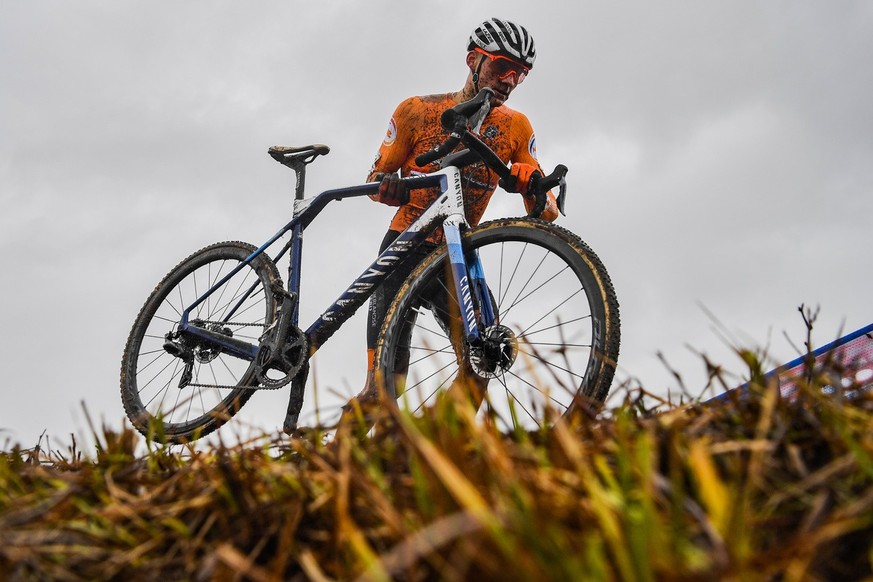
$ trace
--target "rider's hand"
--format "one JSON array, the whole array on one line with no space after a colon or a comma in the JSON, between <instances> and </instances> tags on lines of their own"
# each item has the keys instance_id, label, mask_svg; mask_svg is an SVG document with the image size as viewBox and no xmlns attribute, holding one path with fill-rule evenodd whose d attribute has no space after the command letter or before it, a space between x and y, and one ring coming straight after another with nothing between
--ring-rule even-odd
<instances>
[{"instance_id":1,"label":"rider's hand","mask_svg":"<svg viewBox=\"0 0 873 582\"><path fill-rule=\"evenodd\" d=\"M539 215L534 215L534 210L536 209L538 200L536 196L524 196L523 199L525 208L529 216L551 222L555 221L558 217L559 213L556 200L552 192L545 192L545 205Z\"/></svg>"},{"instance_id":2,"label":"rider's hand","mask_svg":"<svg viewBox=\"0 0 873 582\"><path fill-rule=\"evenodd\" d=\"M378 193L378 200L381 202L390 206L401 206L409 202L410 196L407 188L398 174L394 173L376 174L374 182L380 182Z\"/></svg>"},{"instance_id":3,"label":"rider's hand","mask_svg":"<svg viewBox=\"0 0 873 582\"><path fill-rule=\"evenodd\" d=\"M512 163L509 177L500 180L500 186L509 192L516 192L527 196L532 185L538 178L543 177L537 166L520 162Z\"/></svg>"}]
</instances>

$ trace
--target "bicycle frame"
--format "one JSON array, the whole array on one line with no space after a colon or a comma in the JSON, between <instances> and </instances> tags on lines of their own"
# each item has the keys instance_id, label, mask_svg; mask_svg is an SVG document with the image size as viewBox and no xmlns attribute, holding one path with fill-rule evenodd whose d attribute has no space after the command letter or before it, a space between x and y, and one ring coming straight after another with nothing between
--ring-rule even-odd
<instances>
[{"instance_id":1,"label":"bicycle frame","mask_svg":"<svg viewBox=\"0 0 873 582\"><path fill-rule=\"evenodd\" d=\"M456 166L449 166L431 174L403 179L409 189L439 187L440 194L433 203L378 256L373 262L305 331L310 357L347 321L406 256L426 239L428 235L441 226L444 232L457 296L468 342L476 342L480 336L475 313L480 309L485 327L494 322L494 316L478 254L472 253L469 266L461 245L461 226L467 226L460 172ZM191 312L245 266L249 264L290 231L291 239L273 260L278 261L290 250L290 260L287 290L295 298L300 296L303 231L331 201L374 194L380 185L370 184L326 191L312 198L295 200L294 218L272 237L185 309L180 320L179 330L205 339L237 357L250 361L255 359L259 346L194 325L190 321ZM291 322L297 326L299 313L298 305L295 301ZM254 286L236 304L241 304L253 290ZM224 319L228 321L235 311L234 307Z\"/></svg>"}]
</instances>

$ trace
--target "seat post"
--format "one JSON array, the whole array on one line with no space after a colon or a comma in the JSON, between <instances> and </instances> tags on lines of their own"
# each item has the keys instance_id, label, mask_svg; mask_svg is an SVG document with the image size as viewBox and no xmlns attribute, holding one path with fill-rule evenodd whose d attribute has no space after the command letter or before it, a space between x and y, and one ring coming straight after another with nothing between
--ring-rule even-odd
<instances>
[{"instance_id":1,"label":"seat post","mask_svg":"<svg viewBox=\"0 0 873 582\"><path fill-rule=\"evenodd\" d=\"M305 161L297 160L293 164L289 164L295 172L296 176L295 193L295 200L303 200L305 191L305 176L307 163Z\"/></svg>"},{"instance_id":2,"label":"seat post","mask_svg":"<svg viewBox=\"0 0 873 582\"><path fill-rule=\"evenodd\" d=\"M299 201L304 199L305 184L305 172L306 166L313 161L317 156L326 154L331 150L328 146L321 144L315 144L301 147L277 146L269 147L268 153L277 161L294 170L296 175L295 200Z\"/></svg>"}]
</instances>

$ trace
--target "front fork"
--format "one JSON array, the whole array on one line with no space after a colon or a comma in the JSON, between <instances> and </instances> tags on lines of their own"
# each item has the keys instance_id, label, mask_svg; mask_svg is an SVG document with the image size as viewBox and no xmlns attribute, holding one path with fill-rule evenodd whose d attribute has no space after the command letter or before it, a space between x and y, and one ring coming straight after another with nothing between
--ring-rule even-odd
<instances>
[{"instance_id":1,"label":"front fork","mask_svg":"<svg viewBox=\"0 0 873 582\"><path fill-rule=\"evenodd\" d=\"M478 345L481 341L481 332L494 324L496 319L478 252L476 249L465 255L462 243L459 221L449 219L444 224L444 231L461 317L464 327L466 341L471 345Z\"/></svg>"},{"instance_id":2,"label":"front fork","mask_svg":"<svg viewBox=\"0 0 873 582\"><path fill-rule=\"evenodd\" d=\"M512 329L501 324L495 311L496 306L486 281L478 249L470 249L465 254L461 242L460 227L456 224L448 224L444 227L450 261L466 337L466 357L473 373L480 379L486 382L509 373L519 353L519 339Z\"/></svg>"}]
</instances>

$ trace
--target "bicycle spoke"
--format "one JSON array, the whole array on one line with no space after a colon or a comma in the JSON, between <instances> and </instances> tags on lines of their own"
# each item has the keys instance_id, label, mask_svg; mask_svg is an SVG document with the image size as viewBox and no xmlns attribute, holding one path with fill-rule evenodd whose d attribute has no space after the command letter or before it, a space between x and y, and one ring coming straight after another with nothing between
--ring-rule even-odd
<instances>
[{"instance_id":1,"label":"bicycle spoke","mask_svg":"<svg viewBox=\"0 0 873 582\"><path fill-rule=\"evenodd\" d=\"M518 380L526 386L535 391L541 394L546 398L550 400L559 408L567 409L567 407L550 393L541 389L516 373L510 370L507 374Z\"/></svg>"},{"instance_id":2,"label":"bicycle spoke","mask_svg":"<svg viewBox=\"0 0 873 582\"><path fill-rule=\"evenodd\" d=\"M579 383L584 380L584 376L572 371L569 367L563 367L549 361L535 352L528 352L520 349L519 352L536 360L545 365L546 369L549 370L553 378L559 385L562 383L553 370L559 370L566 373L573 378L578 379Z\"/></svg>"},{"instance_id":3,"label":"bicycle spoke","mask_svg":"<svg viewBox=\"0 0 873 582\"><path fill-rule=\"evenodd\" d=\"M518 336L520 338L528 338L532 335L543 332L562 327L582 320L591 319L591 314L583 316L577 318L562 322L556 324L548 327L533 331L526 331Z\"/></svg>"},{"instance_id":4,"label":"bicycle spoke","mask_svg":"<svg viewBox=\"0 0 873 582\"><path fill-rule=\"evenodd\" d=\"M428 327L416 323L415 327L438 337L442 339L448 339L445 333L441 331L435 331Z\"/></svg>"},{"instance_id":5,"label":"bicycle spoke","mask_svg":"<svg viewBox=\"0 0 873 582\"><path fill-rule=\"evenodd\" d=\"M526 281L522 287L516 295L515 299L511 302L509 306L503 314L508 314L517 303L519 303L519 298L524 291L531 282L538 271L545 261L548 256L548 252L546 251L534 270L528 277Z\"/></svg>"},{"instance_id":6,"label":"bicycle spoke","mask_svg":"<svg viewBox=\"0 0 873 582\"><path fill-rule=\"evenodd\" d=\"M163 353L157 353L157 355L146 364L139 369L138 373L144 372L146 370L153 364L163 358L161 357L168 354L163 350L159 351Z\"/></svg>"},{"instance_id":7,"label":"bicycle spoke","mask_svg":"<svg viewBox=\"0 0 873 582\"><path fill-rule=\"evenodd\" d=\"M535 342L527 341L524 343L534 346L548 346L562 348L562 349L569 348L585 348L589 349L593 346L590 344L578 344L558 342Z\"/></svg>"},{"instance_id":8,"label":"bicycle spoke","mask_svg":"<svg viewBox=\"0 0 873 582\"><path fill-rule=\"evenodd\" d=\"M520 335L524 336L527 331L557 311L561 307L582 291L581 289L574 293L541 317L535 322L527 327Z\"/></svg>"},{"instance_id":9,"label":"bicycle spoke","mask_svg":"<svg viewBox=\"0 0 873 582\"><path fill-rule=\"evenodd\" d=\"M154 396L145 404L147 408L159 394L166 394L169 387L177 377L179 360L169 362L162 372L173 365L174 369L169 378L164 384L163 386L156 391ZM140 393L144 392L149 385L157 379L155 375L143 388ZM161 401L163 403L163 396Z\"/></svg>"},{"instance_id":10,"label":"bicycle spoke","mask_svg":"<svg viewBox=\"0 0 873 582\"><path fill-rule=\"evenodd\" d=\"M495 378L499 384L503 387L503 391L506 396L507 408L511 407L510 401L515 402L528 416L537 426L540 426L540 422L533 413L529 410L527 405L518 398L510 387L506 379L506 374L501 374ZM513 423L512 428L515 429L519 428L514 417L515 415L513 415ZM495 413L497 412L493 407L493 401L489 399L490 404Z\"/></svg>"},{"instance_id":11,"label":"bicycle spoke","mask_svg":"<svg viewBox=\"0 0 873 582\"><path fill-rule=\"evenodd\" d=\"M508 291L511 287L517 271L520 265L526 251L527 247L527 243L525 243L519 256L517 260L514 268L512 273L506 286L506 294ZM498 311L502 313L502 302L504 297L503 296L498 304ZM501 268L502 270L503 258L501 253ZM501 242L501 248L503 245ZM502 253L502 247L501 250Z\"/></svg>"},{"instance_id":12,"label":"bicycle spoke","mask_svg":"<svg viewBox=\"0 0 873 582\"><path fill-rule=\"evenodd\" d=\"M555 279L562 273L567 270L568 267L566 267L554 275L546 279L545 281L522 297L520 297L520 291L519 295L506 311L507 314L509 311L518 305L531 296L546 285ZM533 276L528 280L528 284ZM522 292L525 290L523 288ZM527 285L526 283L525 289Z\"/></svg>"},{"instance_id":13,"label":"bicycle spoke","mask_svg":"<svg viewBox=\"0 0 873 582\"><path fill-rule=\"evenodd\" d=\"M408 392L416 388L425 382L436 376L446 369L452 366L458 364L454 361L449 363L434 371L414 384L406 389L405 392Z\"/></svg>"},{"instance_id":14,"label":"bicycle spoke","mask_svg":"<svg viewBox=\"0 0 873 582\"><path fill-rule=\"evenodd\" d=\"M409 363L410 366L420 363L428 359L439 355L450 354L454 357L455 353L450 343L448 346L439 350L435 350L431 348L415 346L410 346L407 348L411 351L428 351L428 354L416 360L411 360Z\"/></svg>"}]
</instances>

